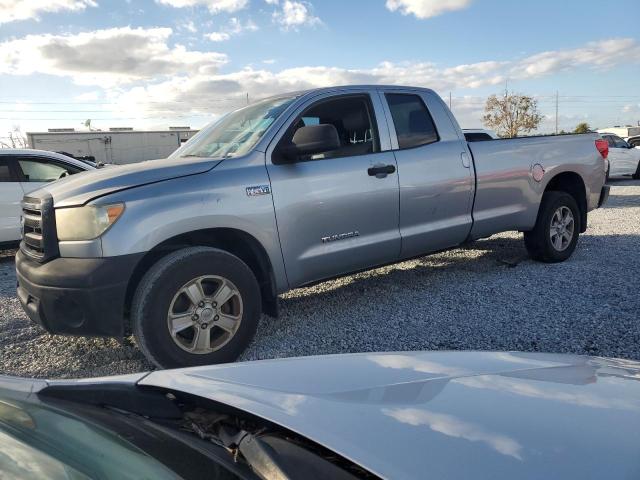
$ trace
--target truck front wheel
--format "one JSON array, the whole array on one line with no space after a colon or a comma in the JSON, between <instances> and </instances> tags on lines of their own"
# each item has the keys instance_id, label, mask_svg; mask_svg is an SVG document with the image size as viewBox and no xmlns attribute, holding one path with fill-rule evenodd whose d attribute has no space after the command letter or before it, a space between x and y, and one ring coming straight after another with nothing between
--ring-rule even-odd
<instances>
[{"instance_id":1,"label":"truck front wheel","mask_svg":"<svg viewBox=\"0 0 640 480\"><path fill-rule=\"evenodd\" d=\"M581 229L580 218L580 213L574 197L564 192L550 191L543 195L536 223L534 229L524 233L525 244L530 257L536 260L549 263L561 262L569 258L575 249Z\"/></svg>"},{"instance_id":2,"label":"truck front wheel","mask_svg":"<svg viewBox=\"0 0 640 480\"><path fill-rule=\"evenodd\" d=\"M143 277L134 294L131 311L133 330L139 348L150 361L162 368L170 368L214 364L234 361L245 349L255 334L260 316L261 295L258 283L252 271L242 260L222 250L206 247L190 247L176 251L159 260Z\"/></svg>"}]
</instances>

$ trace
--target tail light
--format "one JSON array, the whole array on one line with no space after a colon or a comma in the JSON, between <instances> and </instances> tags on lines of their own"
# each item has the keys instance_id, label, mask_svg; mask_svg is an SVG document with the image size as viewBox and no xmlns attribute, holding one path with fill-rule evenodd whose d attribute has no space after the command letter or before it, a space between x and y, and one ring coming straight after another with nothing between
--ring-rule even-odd
<instances>
[{"instance_id":1,"label":"tail light","mask_svg":"<svg viewBox=\"0 0 640 480\"><path fill-rule=\"evenodd\" d=\"M597 149L601 155L604 160L608 157L609 150L609 146L607 141L603 139L596 139L595 141L595 145Z\"/></svg>"}]
</instances>

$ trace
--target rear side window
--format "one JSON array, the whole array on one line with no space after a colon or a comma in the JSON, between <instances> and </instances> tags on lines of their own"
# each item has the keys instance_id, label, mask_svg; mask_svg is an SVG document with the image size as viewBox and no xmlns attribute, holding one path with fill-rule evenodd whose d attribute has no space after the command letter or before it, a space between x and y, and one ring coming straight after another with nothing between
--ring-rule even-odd
<instances>
[{"instance_id":1,"label":"rear side window","mask_svg":"<svg viewBox=\"0 0 640 480\"><path fill-rule=\"evenodd\" d=\"M385 94L391 113L395 127L399 148L404 149L411 148L436 142L438 141L438 136L432 119L427 109L422 100L419 96L411 94Z\"/></svg>"}]
</instances>

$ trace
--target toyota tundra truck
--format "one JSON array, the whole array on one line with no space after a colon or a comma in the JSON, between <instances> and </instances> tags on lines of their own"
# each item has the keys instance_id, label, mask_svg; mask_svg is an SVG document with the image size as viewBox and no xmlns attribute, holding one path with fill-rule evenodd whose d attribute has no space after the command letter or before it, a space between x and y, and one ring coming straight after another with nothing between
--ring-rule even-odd
<instances>
[{"instance_id":1,"label":"toyota tundra truck","mask_svg":"<svg viewBox=\"0 0 640 480\"><path fill-rule=\"evenodd\" d=\"M277 296L285 291L334 277L439 251L505 231L521 231L530 257L546 263L568 260L587 225L588 212L600 206L609 195L605 182L607 143L596 134L531 137L468 143L456 120L440 97L430 89L384 86L352 86L310 90L268 98L228 114L205 128L168 158L78 174L29 194L23 200L23 238L16 260L18 297L29 318L53 334L122 337L132 332L141 351L160 368L229 362L237 358L252 340L262 314L277 316Z\"/></svg>"}]
</instances>

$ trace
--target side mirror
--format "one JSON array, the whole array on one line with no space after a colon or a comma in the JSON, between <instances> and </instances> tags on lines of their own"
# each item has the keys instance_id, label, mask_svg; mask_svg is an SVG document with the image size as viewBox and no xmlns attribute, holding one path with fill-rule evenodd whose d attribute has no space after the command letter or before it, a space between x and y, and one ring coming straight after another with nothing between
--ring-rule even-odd
<instances>
[{"instance_id":1,"label":"side mirror","mask_svg":"<svg viewBox=\"0 0 640 480\"><path fill-rule=\"evenodd\" d=\"M280 147L281 154L289 161L293 161L300 156L317 154L338 149L341 145L337 130L334 125L327 124L300 127L295 133L290 144Z\"/></svg>"}]
</instances>

